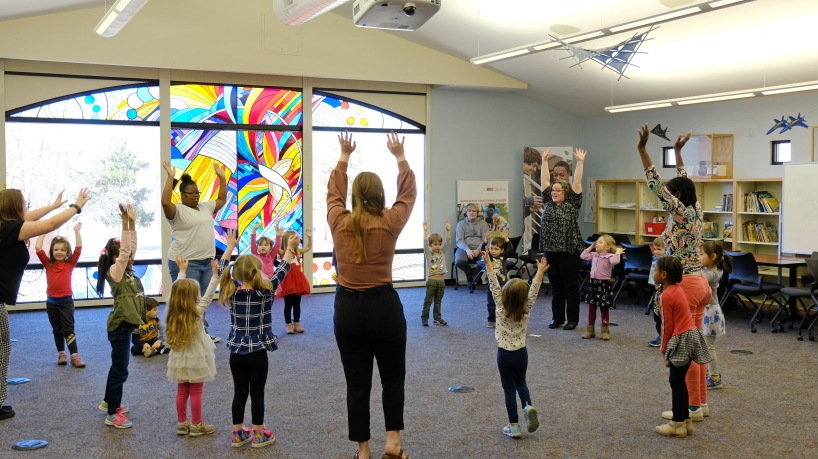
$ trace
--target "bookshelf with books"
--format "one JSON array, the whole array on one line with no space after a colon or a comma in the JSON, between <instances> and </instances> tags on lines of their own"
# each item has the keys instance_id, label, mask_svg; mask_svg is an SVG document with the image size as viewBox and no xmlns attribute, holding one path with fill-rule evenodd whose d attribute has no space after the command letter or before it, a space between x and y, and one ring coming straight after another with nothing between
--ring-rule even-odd
<instances>
[{"instance_id":1,"label":"bookshelf with books","mask_svg":"<svg viewBox=\"0 0 818 459\"><path fill-rule=\"evenodd\" d=\"M666 223L669 214L661 206L658 200L650 189L645 179L638 181L639 207L637 229L639 237L637 238L638 244L651 244L654 239L660 235L663 230L663 224L646 226L645 223L653 223L655 217L660 217Z\"/></svg>"},{"instance_id":2,"label":"bookshelf with books","mask_svg":"<svg viewBox=\"0 0 818 459\"><path fill-rule=\"evenodd\" d=\"M694 179L698 201L702 209L705 219L703 231L703 240L723 240L728 250L732 249L733 237L725 237L724 230L735 222L734 211L735 181L730 179L698 180Z\"/></svg>"},{"instance_id":3,"label":"bookshelf with books","mask_svg":"<svg viewBox=\"0 0 818 459\"><path fill-rule=\"evenodd\" d=\"M636 231L637 209L639 204L637 198L637 180L632 179L628 180L596 180L596 234L627 234L633 243L638 240Z\"/></svg>"},{"instance_id":4,"label":"bookshelf with books","mask_svg":"<svg viewBox=\"0 0 818 459\"><path fill-rule=\"evenodd\" d=\"M749 179L747 180L737 180L735 197L736 217L733 230L737 241L734 247L737 251L779 255L780 213L780 204L778 200L782 194L782 179Z\"/></svg>"}]
</instances>

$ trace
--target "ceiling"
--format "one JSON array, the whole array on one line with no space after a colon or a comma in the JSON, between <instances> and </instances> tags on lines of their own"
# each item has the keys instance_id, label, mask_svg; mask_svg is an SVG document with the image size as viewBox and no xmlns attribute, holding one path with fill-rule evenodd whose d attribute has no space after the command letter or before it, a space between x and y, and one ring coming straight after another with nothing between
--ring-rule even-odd
<instances>
[{"instance_id":1,"label":"ceiling","mask_svg":"<svg viewBox=\"0 0 818 459\"><path fill-rule=\"evenodd\" d=\"M635 56L625 78L617 81L618 75L593 63L571 68L572 62L565 51L550 51L486 65L493 69L527 83L529 88L520 92L524 96L583 117L605 115L604 107L608 106L818 80L818 0L758 0L747 4L662 24L640 50L647 53ZM698 0L444 0L441 11L416 32L390 32L397 36L465 60L476 56L548 39L554 25L569 25L584 31L591 31L703 2ZM0 20L99 6L101 18L106 0L0 0ZM598 48L617 43L629 37L631 32L582 43L583 47ZM351 19L351 2L332 12ZM107 0L108 7L115 1Z\"/></svg>"}]
</instances>

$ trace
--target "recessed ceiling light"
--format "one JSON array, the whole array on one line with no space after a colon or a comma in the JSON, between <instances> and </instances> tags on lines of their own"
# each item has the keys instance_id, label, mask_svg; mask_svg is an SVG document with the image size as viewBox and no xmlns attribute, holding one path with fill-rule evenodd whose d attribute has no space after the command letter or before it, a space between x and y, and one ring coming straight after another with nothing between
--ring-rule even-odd
<instances>
[{"instance_id":1,"label":"recessed ceiling light","mask_svg":"<svg viewBox=\"0 0 818 459\"><path fill-rule=\"evenodd\" d=\"M551 26L550 25L549 29L556 34L561 35L568 35L577 33L581 31L581 29L577 27L571 25L563 24L555 24Z\"/></svg>"},{"instance_id":2,"label":"recessed ceiling light","mask_svg":"<svg viewBox=\"0 0 818 459\"><path fill-rule=\"evenodd\" d=\"M681 100L677 102L680 105L686 105L702 103L720 101L737 99L754 97L755 95L751 92L747 93L728 95L718 96L695 99Z\"/></svg>"},{"instance_id":3,"label":"recessed ceiling light","mask_svg":"<svg viewBox=\"0 0 818 459\"><path fill-rule=\"evenodd\" d=\"M524 54L528 54L530 52L527 48L500 54L493 56L480 59L473 59L471 62L477 65L483 64L506 58L517 56Z\"/></svg>"}]
</instances>

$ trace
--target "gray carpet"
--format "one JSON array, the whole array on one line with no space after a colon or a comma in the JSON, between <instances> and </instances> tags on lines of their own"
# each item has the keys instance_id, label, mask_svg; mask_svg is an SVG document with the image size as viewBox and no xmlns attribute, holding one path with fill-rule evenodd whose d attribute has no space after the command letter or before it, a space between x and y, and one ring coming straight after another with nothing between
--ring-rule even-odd
<instances>
[{"instance_id":1,"label":"gray carpet","mask_svg":"<svg viewBox=\"0 0 818 459\"><path fill-rule=\"evenodd\" d=\"M422 328L419 317L425 288L399 289L408 320L408 344L404 448L413 458L688 457L813 457L818 449L816 357L818 342L796 341L796 333L770 334L765 323L754 335L739 311L727 312L728 335L717 342L725 387L708 393L712 416L695 425L695 435L686 439L667 439L655 433L662 410L671 408L668 375L657 349L645 346L655 336L652 319L626 299L612 314L612 341L580 339L587 316L583 304L580 327L576 331L549 330L550 296L542 294L533 312L529 331L528 346L530 359L528 381L534 403L541 413L541 430L515 441L500 434L507 420L495 361L496 345L492 331L486 328L485 290L481 287L473 294L448 288L443 299L443 316L450 326ZM207 311L213 332L225 339L217 347L217 380L204 386L204 420L217 426L216 435L198 438L175 436L175 386L165 379L167 357L133 358L123 396L135 428L122 431L103 425L104 413L96 409L104 392L110 349L104 333L108 308L80 309L76 315L79 348L88 368L58 367L50 328L44 312L10 313L13 343L9 377L31 377L31 383L9 387L9 401L17 412L16 418L0 422L0 457L38 457L104 458L129 457L198 457L351 458L356 446L347 440L344 378L332 331L332 294L320 294L303 298L303 335L285 335L283 317L277 326L282 348L270 355L265 421L279 439L275 445L261 449L230 449L232 383L225 344L229 326L228 312L215 304ZM385 442L377 371L371 404L373 452L380 453ZM25 453L11 451L11 444L24 439L46 439L51 444L43 450ZM474 386L474 393L452 394L445 389L458 384ZM276 318L282 317L283 301L275 301ZM753 355L733 355L728 350L749 349Z\"/></svg>"}]
</instances>

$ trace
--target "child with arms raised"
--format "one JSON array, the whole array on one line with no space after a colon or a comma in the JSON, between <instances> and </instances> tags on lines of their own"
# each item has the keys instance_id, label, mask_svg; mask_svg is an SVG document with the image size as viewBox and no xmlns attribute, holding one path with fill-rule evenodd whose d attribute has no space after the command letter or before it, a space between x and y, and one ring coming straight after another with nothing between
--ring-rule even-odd
<instances>
[{"instance_id":1,"label":"child with arms raised","mask_svg":"<svg viewBox=\"0 0 818 459\"><path fill-rule=\"evenodd\" d=\"M138 326L146 323L146 312L144 290L140 280L133 272L133 264L137 245L135 225L136 212L131 204L125 206L120 203L119 208L122 221L122 232L121 239L110 238L103 250L98 263L98 279L97 290L101 297L105 281L107 281L114 299L113 310L109 315L107 322L108 338L111 344L111 365L107 379L105 397L99 408L108 413L104 424L122 429L133 427L125 415L129 410L122 405L123 386L128 377L128 368L130 353L131 335Z\"/></svg>"},{"instance_id":2,"label":"child with arms raised","mask_svg":"<svg viewBox=\"0 0 818 459\"><path fill-rule=\"evenodd\" d=\"M665 256L658 259L654 271L654 280L657 286L661 285L662 289L658 299L662 318L662 341L661 350L664 361L670 372L669 381L672 393L672 418L670 423L655 427L657 432L666 436L685 437L693 432L693 427L685 378L692 360L699 364L708 363L712 358L701 333L694 325L686 295L680 284L683 276L683 267L677 257Z\"/></svg>"},{"instance_id":3,"label":"child with arms raised","mask_svg":"<svg viewBox=\"0 0 818 459\"><path fill-rule=\"evenodd\" d=\"M496 305L497 325L495 331L495 337L498 343L497 362L505 398L509 424L503 428L503 434L513 438L519 438L521 434L518 418L516 395L519 394L524 410L528 433L536 431L539 425L536 409L532 406L530 394L526 382L526 375L528 363L528 355L526 345L527 325L530 318L530 312L536 300L543 277L549 266L544 256L537 262L537 272L530 287L526 282L519 278L512 279L505 283L501 289L492 259L487 249L483 251L483 255L489 280L489 289Z\"/></svg>"},{"instance_id":4,"label":"child with arms raised","mask_svg":"<svg viewBox=\"0 0 818 459\"><path fill-rule=\"evenodd\" d=\"M301 308L301 296L307 294L311 293L310 283L307 279L302 269L302 260L303 254L311 251L312 235L312 230L307 228L304 232L307 238L307 243L305 247L301 248L296 248L289 272L284 278L278 288L277 293L277 297L283 297L285 302L284 312L287 334L302 333L305 331L301 326L300 322ZM293 237L298 238L298 234L294 231L290 230L283 234L283 240L288 241ZM285 254L285 248L279 248L279 256L283 258Z\"/></svg>"},{"instance_id":5,"label":"child with arms raised","mask_svg":"<svg viewBox=\"0 0 818 459\"><path fill-rule=\"evenodd\" d=\"M167 342L171 350L168 366L167 376L170 381L178 383L176 400L177 418L177 434L195 437L215 433L215 426L204 423L202 416L202 395L204 382L213 380L216 374L215 359L215 345L204 329L203 313L210 305L219 281L217 260L211 261L212 276L204 294L199 298L200 289L197 281L186 278L188 261L176 256L176 262L179 267L177 279L173 284L166 314L167 332ZM192 423L187 420L187 401L190 397ZM223 253L222 260L229 260L232 253L232 249ZM235 238L234 230L228 230L228 238Z\"/></svg>"},{"instance_id":6,"label":"child with arms raised","mask_svg":"<svg viewBox=\"0 0 818 459\"><path fill-rule=\"evenodd\" d=\"M269 237L263 237L256 239L256 233L262 226L260 222L253 226L251 234L251 241L250 245L252 254L258 257L262 262L264 275L270 278L275 270L275 262L279 252L281 238L285 231L277 226L275 227L276 233L275 244Z\"/></svg>"},{"instance_id":7,"label":"child with arms raised","mask_svg":"<svg viewBox=\"0 0 818 459\"><path fill-rule=\"evenodd\" d=\"M487 232L484 239L484 243L479 247L481 252L487 252L491 261L493 267L491 275L495 276L500 284L505 284L508 278L506 259L514 255L513 247L508 238L508 232L504 229L499 237L492 237L493 232ZM487 288L487 294L488 328L495 328L496 318L496 304L490 288ZM490 276L487 263L486 268L486 276Z\"/></svg>"},{"instance_id":8,"label":"child with arms raised","mask_svg":"<svg viewBox=\"0 0 818 459\"><path fill-rule=\"evenodd\" d=\"M132 336L132 341L131 354L137 356L141 354L148 358L158 354L167 354L171 350L167 347L161 324L158 317L159 308L159 304L156 299L149 297L145 297L146 311L146 323L139 326Z\"/></svg>"},{"instance_id":9,"label":"child with arms raised","mask_svg":"<svg viewBox=\"0 0 818 459\"><path fill-rule=\"evenodd\" d=\"M35 251L42 264L46 273L47 285L47 292L46 310L58 352L58 365L64 365L68 363L68 357L64 350L66 342L70 353L72 366L79 368L85 367L85 363L79 358L74 327L74 311L73 292L71 283L73 270L78 262L82 248L82 242L80 232L82 224L78 223L74 226L76 247L73 253L69 242L65 237L56 236L52 239L48 256L42 248L45 235L40 235L37 239L35 245Z\"/></svg>"},{"instance_id":10,"label":"child with arms raised","mask_svg":"<svg viewBox=\"0 0 818 459\"><path fill-rule=\"evenodd\" d=\"M609 235L602 235L590 246L581 253L581 259L586 260L592 260L590 275L588 304L589 308L589 320L586 333L581 338L586 339L595 338L596 307L600 308L602 318L601 331L603 340L609 340L609 309L611 305L612 290L611 277L614 266L618 264L624 249L616 246L615 240ZM595 252L590 252L595 249Z\"/></svg>"},{"instance_id":11,"label":"child with arms raised","mask_svg":"<svg viewBox=\"0 0 818 459\"><path fill-rule=\"evenodd\" d=\"M268 352L278 349L277 338L272 330L271 309L276 289L290 270L292 261L300 241L296 234L285 240L286 248L282 260L271 279L263 276L261 260L251 255L242 255L228 266L228 258L222 258L220 265L220 286L219 303L230 310L231 328L228 343L230 354L229 362L234 383L234 395L232 405L233 430L232 435L232 447L240 447L250 441L254 447L264 447L276 442L273 433L264 427L264 392L268 371ZM251 399L252 430L243 426L245 406L249 395ZM232 253L237 243L235 233L228 232L226 254Z\"/></svg>"},{"instance_id":12,"label":"child with arms raised","mask_svg":"<svg viewBox=\"0 0 818 459\"><path fill-rule=\"evenodd\" d=\"M433 299L434 301L434 324L443 326L448 325L446 321L441 318L441 303L445 288L444 276L448 271L446 265L445 252L448 250L451 238L451 225L448 220L445 227L446 229L446 237L445 241L438 233L429 234L429 228L426 222L423 223L424 235L424 248L426 255L428 274L428 278L426 286L426 292L421 319L423 326L428 326L429 312Z\"/></svg>"}]
</instances>

